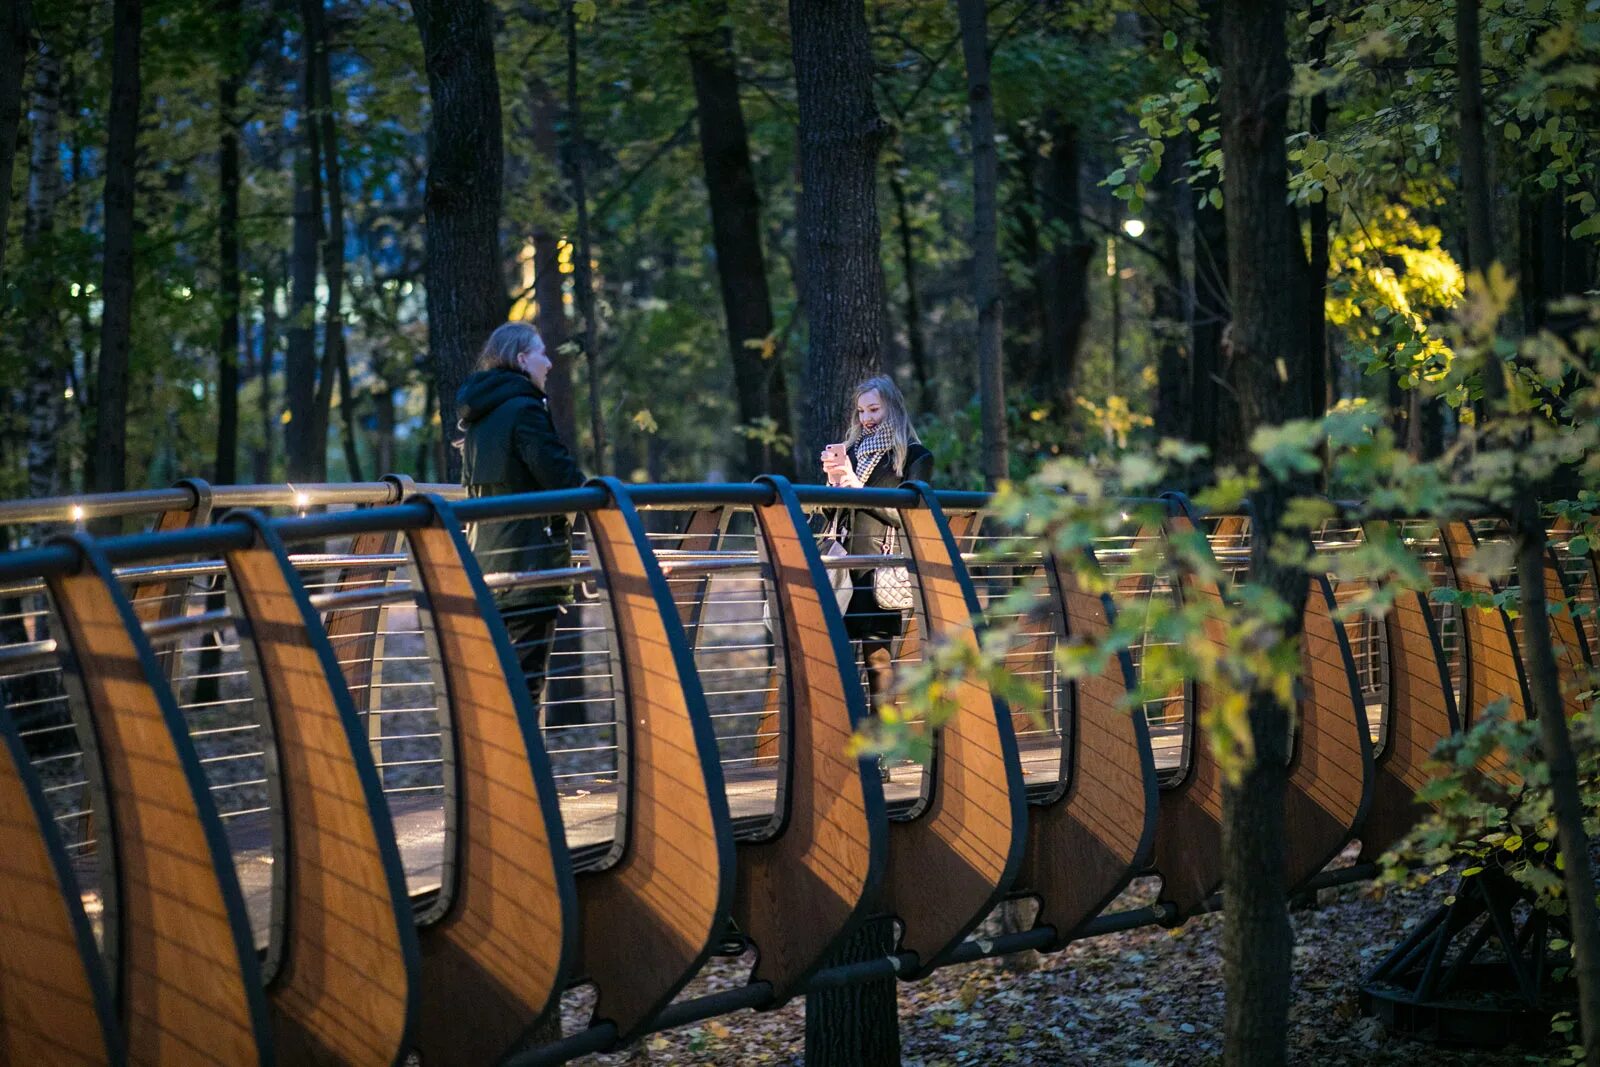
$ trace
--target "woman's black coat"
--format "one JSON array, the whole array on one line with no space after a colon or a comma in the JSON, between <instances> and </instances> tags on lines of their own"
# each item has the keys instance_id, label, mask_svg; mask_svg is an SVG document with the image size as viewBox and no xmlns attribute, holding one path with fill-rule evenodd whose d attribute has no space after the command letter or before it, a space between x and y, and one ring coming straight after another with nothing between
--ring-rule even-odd
<instances>
[{"instance_id":1,"label":"woman's black coat","mask_svg":"<svg viewBox=\"0 0 1600 1067\"><path fill-rule=\"evenodd\" d=\"M846 611L846 625L851 637L857 639L885 639L899 636L902 631L902 619L898 611L885 610L878 605L872 586L873 570L850 571L856 589ZM883 553L883 542L890 527L900 530L903 525L897 511L874 509L844 509L839 517L840 524L847 529L844 542L850 555L874 555ZM865 484L865 488L895 488L905 481L931 481L934 462L933 454L919 442L908 446L904 468L895 468L893 451L880 460ZM853 447L849 454L853 470L857 461ZM902 540L897 553L904 555L907 550Z\"/></svg>"},{"instance_id":2,"label":"woman's black coat","mask_svg":"<svg viewBox=\"0 0 1600 1067\"><path fill-rule=\"evenodd\" d=\"M457 393L457 413L464 432L462 482L472 497L581 487L585 475L557 433L544 394L526 375L507 369L494 369L471 374ZM473 525L470 538L477 559L486 572L547 570L571 566L570 523L564 514ZM571 600L570 586L512 590L495 598L502 608L555 603Z\"/></svg>"}]
</instances>

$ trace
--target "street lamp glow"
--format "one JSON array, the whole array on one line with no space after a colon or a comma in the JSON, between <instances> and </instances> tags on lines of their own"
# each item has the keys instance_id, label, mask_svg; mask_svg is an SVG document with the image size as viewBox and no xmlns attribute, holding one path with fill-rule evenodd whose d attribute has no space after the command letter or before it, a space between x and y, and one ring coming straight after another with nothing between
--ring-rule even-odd
<instances>
[{"instance_id":1,"label":"street lamp glow","mask_svg":"<svg viewBox=\"0 0 1600 1067\"><path fill-rule=\"evenodd\" d=\"M1145 224L1141 219L1135 218L1128 218L1122 224L1122 229L1129 237L1138 238L1142 236L1146 228Z\"/></svg>"},{"instance_id":2,"label":"street lamp glow","mask_svg":"<svg viewBox=\"0 0 1600 1067\"><path fill-rule=\"evenodd\" d=\"M75 524L83 522L85 515L82 505L73 505L71 508L71 519Z\"/></svg>"}]
</instances>

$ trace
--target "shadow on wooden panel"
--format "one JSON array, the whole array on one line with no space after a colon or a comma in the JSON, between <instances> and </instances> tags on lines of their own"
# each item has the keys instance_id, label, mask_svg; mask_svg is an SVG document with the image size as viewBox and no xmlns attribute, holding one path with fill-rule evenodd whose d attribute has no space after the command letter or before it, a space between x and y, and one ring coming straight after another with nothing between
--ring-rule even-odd
<instances>
[{"instance_id":1,"label":"shadow on wooden panel","mask_svg":"<svg viewBox=\"0 0 1600 1067\"><path fill-rule=\"evenodd\" d=\"M1312 575L1303 617L1301 699L1285 794L1285 837L1286 883L1291 891L1322 869L1349 841L1369 810L1373 786L1373 758L1369 727L1345 627L1335 615L1337 605L1327 576Z\"/></svg>"},{"instance_id":2,"label":"shadow on wooden panel","mask_svg":"<svg viewBox=\"0 0 1600 1067\"><path fill-rule=\"evenodd\" d=\"M0 708L0 1064L94 1065L124 1062L110 992L78 888L51 812L8 709Z\"/></svg>"},{"instance_id":3,"label":"shadow on wooden panel","mask_svg":"<svg viewBox=\"0 0 1600 1067\"><path fill-rule=\"evenodd\" d=\"M1164 787L1160 795L1153 862L1162 879L1160 901L1179 919L1196 914L1222 883L1221 828L1223 776L1210 746L1197 725L1208 713L1216 697L1208 686L1194 685L1190 712L1187 757L1182 776ZM1197 597L1220 607L1223 591L1213 582L1187 572L1179 584L1179 595L1186 600ZM1169 539L1199 537L1193 521L1186 514L1174 514L1164 523L1162 534ZM1227 641L1220 620L1210 619L1203 639L1221 648Z\"/></svg>"},{"instance_id":4,"label":"shadow on wooden panel","mask_svg":"<svg viewBox=\"0 0 1600 1067\"><path fill-rule=\"evenodd\" d=\"M497 610L450 506L437 496L416 498L435 512L433 522L406 534L423 594L418 600L443 700L440 717L454 758L454 837L440 915L419 929L422 952L421 1003L415 1044L425 1063L468 1064L493 1062L519 1042L557 1004L578 944L577 902L554 783L531 696Z\"/></svg>"},{"instance_id":5,"label":"shadow on wooden panel","mask_svg":"<svg viewBox=\"0 0 1600 1067\"><path fill-rule=\"evenodd\" d=\"M1569 718L1586 712L1588 708L1579 695L1589 689L1588 673L1591 660L1591 653L1577 616L1573 615L1573 607L1578 601L1574 591L1569 590L1558 558L1553 550L1547 549L1544 570L1546 600L1549 607L1548 619L1555 653L1564 714Z\"/></svg>"},{"instance_id":6,"label":"shadow on wooden panel","mask_svg":"<svg viewBox=\"0 0 1600 1067\"><path fill-rule=\"evenodd\" d=\"M326 614L323 627L334 650L353 704L358 714L367 715L376 704L372 687L375 656L379 649L378 631L384 613L381 605L366 605L333 610ZM358 588L380 588L391 580L392 570L386 565L358 565L342 569L335 580L334 591L340 592ZM358 534L353 540L349 552L355 556L387 555L395 551L397 534L393 531L375 531Z\"/></svg>"},{"instance_id":7,"label":"shadow on wooden panel","mask_svg":"<svg viewBox=\"0 0 1600 1067\"><path fill-rule=\"evenodd\" d=\"M734 918L760 950L751 980L771 982L776 1004L790 999L833 948L852 932L873 899L887 858L887 817L875 760L850 756L850 738L867 713L866 699L836 599L819 591L831 590L813 537L788 481L769 475L774 502L754 509L776 587L774 618L781 621L787 667L786 758L780 784L782 820L774 837L738 845Z\"/></svg>"},{"instance_id":8,"label":"shadow on wooden panel","mask_svg":"<svg viewBox=\"0 0 1600 1067\"><path fill-rule=\"evenodd\" d=\"M1410 830L1428 809L1416 800L1416 793L1430 778L1423 766L1438 742L1461 727L1431 609L1422 593L1401 592L1384 618L1389 664L1386 744L1374 760L1373 802L1358 832L1362 845L1359 861L1372 862ZM1377 537L1377 529L1369 527L1368 538Z\"/></svg>"},{"instance_id":9,"label":"shadow on wooden panel","mask_svg":"<svg viewBox=\"0 0 1600 1067\"><path fill-rule=\"evenodd\" d=\"M732 895L733 867L732 837L717 747L699 679L671 594L648 546L643 526L622 482L610 478L594 481L611 493L613 505L587 515L613 623L612 647L619 660L627 710L626 753L627 838L622 857L611 867L578 876L582 920L582 970L598 988L594 1021L612 1020L623 1042L635 1038L699 969L723 927Z\"/></svg>"},{"instance_id":10,"label":"shadow on wooden panel","mask_svg":"<svg viewBox=\"0 0 1600 1067\"><path fill-rule=\"evenodd\" d=\"M251 527L255 544L225 553L241 644L275 746L278 812L284 828L283 873L282 931L275 938L276 967L267 984L277 1046L286 1063L347 1064L397 1063L405 1056L414 1004L418 949L399 853L378 776L331 644L278 537L259 512L236 512L227 520Z\"/></svg>"},{"instance_id":11,"label":"shadow on wooden panel","mask_svg":"<svg viewBox=\"0 0 1600 1067\"><path fill-rule=\"evenodd\" d=\"M69 649L65 670L79 715L87 709L87 726L103 773L110 848L116 873L115 892L107 897L106 950L130 1062L167 1064L206 1061L243 1065L271 1060L270 1022L252 938L225 836L185 723L130 604L102 553L87 537L72 539L85 561L85 571L47 581Z\"/></svg>"},{"instance_id":12,"label":"shadow on wooden panel","mask_svg":"<svg viewBox=\"0 0 1600 1067\"><path fill-rule=\"evenodd\" d=\"M712 583L712 574L708 574L683 581L669 583L690 647L697 650L700 646L701 626ZM726 508L717 507L696 510L690 513L683 533L675 547L678 551L693 552L709 552L718 548L731 513Z\"/></svg>"},{"instance_id":13,"label":"shadow on wooden panel","mask_svg":"<svg viewBox=\"0 0 1600 1067\"><path fill-rule=\"evenodd\" d=\"M936 733L927 802L919 817L890 824L890 861L885 893L888 910L904 923L902 947L917 954L919 962L909 976L921 975L942 961L992 909L1008 889L1021 859L1026 832L1026 798L1010 716L980 680L965 679L956 687L956 712ZM928 634L936 640L975 643L978 606L968 575L930 488L916 482L924 506L902 512Z\"/></svg>"},{"instance_id":14,"label":"shadow on wooden panel","mask_svg":"<svg viewBox=\"0 0 1600 1067\"><path fill-rule=\"evenodd\" d=\"M1125 710L1124 699L1135 684L1131 657L1124 651L1110 658L1101 673L1075 681L1066 761L1069 786L1058 801L1029 808L1027 844L1017 882L1020 891L1040 897L1037 925L1053 927L1056 935L1047 950L1063 947L1083 925L1116 897L1147 860L1155 832L1157 808L1156 773L1143 709ZM1105 636L1116 613L1109 596L1086 590L1076 572L1051 559L1047 568L1053 595L1059 599L1069 644L1094 644ZM1092 555L1085 550L1090 568L1096 567Z\"/></svg>"}]
</instances>

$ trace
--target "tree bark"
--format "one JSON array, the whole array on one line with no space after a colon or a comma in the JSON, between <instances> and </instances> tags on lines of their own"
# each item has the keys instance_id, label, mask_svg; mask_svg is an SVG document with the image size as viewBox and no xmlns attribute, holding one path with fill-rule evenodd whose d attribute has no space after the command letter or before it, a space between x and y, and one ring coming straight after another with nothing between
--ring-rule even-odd
<instances>
[{"instance_id":1,"label":"tree bark","mask_svg":"<svg viewBox=\"0 0 1600 1067\"><path fill-rule=\"evenodd\" d=\"M1227 161L1226 219L1232 311L1230 383L1239 405L1244 436L1308 412L1309 371L1303 306L1282 297L1283 282L1305 268L1300 238L1287 205L1287 102L1290 79L1283 0L1223 0L1220 31L1222 145ZM1285 892L1284 796L1290 740L1288 712L1260 685L1250 697L1248 716L1256 756L1240 781L1224 787L1222 841L1225 894L1223 965L1226 990L1224 1057L1226 1064L1274 1065L1286 1063L1292 941ZM1265 475L1261 488L1251 494L1251 576L1282 599L1289 612L1278 639L1297 641L1308 588L1303 569L1279 563L1271 550L1289 500L1310 487L1301 479L1287 484Z\"/></svg>"},{"instance_id":2,"label":"tree bark","mask_svg":"<svg viewBox=\"0 0 1600 1067\"><path fill-rule=\"evenodd\" d=\"M119 491L126 487L126 424L134 284L134 238L137 135L140 115L142 0L114 0L112 36L113 52L104 202L105 241L102 291L103 303L96 399L97 420L93 456L95 464L94 489L99 492Z\"/></svg>"},{"instance_id":3,"label":"tree bark","mask_svg":"<svg viewBox=\"0 0 1600 1067\"><path fill-rule=\"evenodd\" d=\"M983 465L986 484L991 490L1010 477L1002 346L1003 314L1000 286L997 203L998 187L998 157L995 142L995 121L988 51L987 6L984 0L955 0L966 64L974 172L974 295L978 310L977 358L979 375Z\"/></svg>"},{"instance_id":4,"label":"tree bark","mask_svg":"<svg viewBox=\"0 0 1600 1067\"><path fill-rule=\"evenodd\" d=\"M221 316L218 347L218 430L213 475L216 483L226 485L237 482L239 410L239 356L241 329L241 291L239 233L240 189L240 132L237 110L242 64L239 45L241 0L225 0L219 15L223 19L222 74L219 80L220 139L219 148L219 291Z\"/></svg>"},{"instance_id":5,"label":"tree bark","mask_svg":"<svg viewBox=\"0 0 1600 1067\"><path fill-rule=\"evenodd\" d=\"M797 463L802 476L819 477L821 447L835 440L849 418L852 385L878 372L883 330L883 283L876 192L877 162L887 131L873 100L872 60L862 0L789 0L799 119L798 130L801 187L798 212L800 266L809 327Z\"/></svg>"},{"instance_id":6,"label":"tree bark","mask_svg":"<svg viewBox=\"0 0 1600 1067\"><path fill-rule=\"evenodd\" d=\"M328 302L324 312L324 348L316 401L316 439L325 443L318 455L324 457L334 385L337 380L341 407L341 442L349 480L363 481L356 435L356 401L352 389L342 312L343 299L345 227L339 142L331 88L331 59L323 0L308 0L304 6L308 27L309 58L315 104L314 119L317 128L327 209L322 255ZM325 457L319 473L325 477Z\"/></svg>"},{"instance_id":7,"label":"tree bark","mask_svg":"<svg viewBox=\"0 0 1600 1067\"><path fill-rule=\"evenodd\" d=\"M903 179L892 167L888 177L888 184L895 206L895 222L899 256L905 289L904 309L907 331L908 353L918 390L917 400L923 410L938 410L939 398L931 373L922 316L919 273L915 247L915 236L910 217L908 192Z\"/></svg>"},{"instance_id":8,"label":"tree bark","mask_svg":"<svg viewBox=\"0 0 1600 1067\"><path fill-rule=\"evenodd\" d=\"M13 169L18 130L20 125L27 58L32 45L31 14L28 0L4 0L0 5L0 272L3 272L6 252Z\"/></svg>"},{"instance_id":9,"label":"tree bark","mask_svg":"<svg viewBox=\"0 0 1600 1067\"><path fill-rule=\"evenodd\" d=\"M1089 320L1088 267L1096 245L1084 233L1081 216L1079 133L1075 126L1053 111L1047 116L1051 147L1041 183L1042 215L1046 232L1045 253L1038 266L1043 290L1042 355L1035 387L1064 413L1071 411L1078 374L1082 341Z\"/></svg>"},{"instance_id":10,"label":"tree bark","mask_svg":"<svg viewBox=\"0 0 1600 1067\"><path fill-rule=\"evenodd\" d=\"M1562 698L1546 604L1544 571L1548 549L1538 484L1531 479L1519 478L1514 488L1511 529L1517 559L1524 654L1543 756L1548 768L1578 985L1578 1022L1587 1066L1600 1067L1600 911L1597 907L1583 797ZM1497 260L1491 207L1492 193L1484 121L1478 0L1461 0L1456 9L1458 103L1462 189L1468 229L1468 263L1474 272L1486 273ZM1499 357L1490 352L1482 369L1485 402L1492 412L1506 406L1507 388ZM1504 445L1515 450L1522 442L1514 439Z\"/></svg>"},{"instance_id":11,"label":"tree bark","mask_svg":"<svg viewBox=\"0 0 1600 1067\"><path fill-rule=\"evenodd\" d=\"M552 181L542 197L545 218L535 229L533 235L537 326L553 362L546 387L554 422L563 441L575 449L578 442L576 401L571 353L559 351L569 340L570 332L565 305L564 278L559 268L560 228L552 228L551 220L564 215L565 207L558 183ZM557 124L558 104L548 87L536 82L532 87L533 93L530 108L534 148L550 165L553 172L560 173L563 167Z\"/></svg>"},{"instance_id":12,"label":"tree bark","mask_svg":"<svg viewBox=\"0 0 1600 1067\"><path fill-rule=\"evenodd\" d=\"M578 83L579 70L576 9L574 0L564 0L567 51L566 94L568 136L565 156L577 217L577 242L574 277L577 304L583 320L584 350L589 373L589 409L595 471L606 470L606 439L601 398L603 386L592 272L592 244L582 156L583 149L582 114Z\"/></svg>"},{"instance_id":13,"label":"tree bark","mask_svg":"<svg viewBox=\"0 0 1600 1067\"><path fill-rule=\"evenodd\" d=\"M62 194L60 163L61 62L48 42L43 42L36 58L31 106L33 116L28 189L23 226L23 250L29 269L18 276L25 295L22 334L29 361L28 388L23 402L27 413L26 465L28 492L31 497L50 496L59 492L59 449L64 393L60 333L48 288L52 282L54 217Z\"/></svg>"},{"instance_id":14,"label":"tree bark","mask_svg":"<svg viewBox=\"0 0 1600 1067\"><path fill-rule=\"evenodd\" d=\"M1310 233L1308 260L1309 283L1306 302L1307 330L1312 372L1311 418L1321 418L1337 401L1333 367L1330 362L1327 341L1326 299L1330 260L1329 215L1327 197L1323 197L1310 205L1307 213ZM1309 104L1309 133L1315 139L1325 138L1330 109L1327 91L1313 94ZM1327 26L1312 38L1311 59L1314 66L1320 67L1324 64L1334 11L1331 1L1322 11Z\"/></svg>"},{"instance_id":15,"label":"tree bark","mask_svg":"<svg viewBox=\"0 0 1600 1067\"><path fill-rule=\"evenodd\" d=\"M317 368L315 312L321 206L321 172L318 130L312 117L315 101L308 53L303 74L301 122L304 140L295 155L294 174L295 185L290 273L290 294L284 391L289 418L285 433L286 472L289 482L316 481L327 442L316 434Z\"/></svg>"},{"instance_id":16,"label":"tree bark","mask_svg":"<svg viewBox=\"0 0 1600 1067\"><path fill-rule=\"evenodd\" d=\"M278 289L278 276L270 269L263 272L263 289L261 307L260 355L257 369L259 390L257 400L262 432L261 446L254 453L252 464L252 478L258 485L272 482L275 428L277 424L272 397L272 372L278 345L278 316L276 304Z\"/></svg>"},{"instance_id":17,"label":"tree bark","mask_svg":"<svg viewBox=\"0 0 1600 1067\"><path fill-rule=\"evenodd\" d=\"M1187 158L1188 137L1182 137L1165 151L1157 179L1157 191L1150 201L1151 241L1160 251L1162 275L1155 285L1153 305L1157 350L1157 381L1154 429L1159 438L1191 438L1193 412L1190 392L1191 358L1185 341L1191 336L1186 328L1190 312L1183 269L1181 228L1193 213L1184 211L1192 192L1179 176L1182 160Z\"/></svg>"},{"instance_id":18,"label":"tree bark","mask_svg":"<svg viewBox=\"0 0 1600 1067\"><path fill-rule=\"evenodd\" d=\"M454 437L456 395L487 336L506 318L507 302L498 236L502 189L502 119L493 40L494 7L478 0L411 0L422 40L430 97L426 207L426 253L428 331L434 391L445 439ZM459 450L445 449L448 469L440 474L452 480L459 478Z\"/></svg>"},{"instance_id":19,"label":"tree bark","mask_svg":"<svg viewBox=\"0 0 1600 1067\"><path fill-rule=\"evenodd\" d=\"M893 978L879 979L857 985L806 994L805 1067L898 1067L901 1061L896 1011L896 992ZM891 954L895 947L894 923L888 918L869 919L828 962L832 965L862 962Z\"/></svg>"},{"instance_id":20,"label":"tree bark","mask_svg":"<svg viewBox=\"0 0 1600 1067\"><path fill-rule=\"evenodd\" d=\"M792 431L782 363L774 358L773 318L761 234L760 205L741 103L730 30L725 24L726 4L719 0L697 17L714 22L714 27L693 34L687 44L697 106L702 159L712 220L713 236L740 422L748 426L768 418L777 433L788 436ZM742 475L752 477L765 471L768 450L759 439L746 437ZM792 459L781 473L793 473Z\"/></svg>"}]
</instances>

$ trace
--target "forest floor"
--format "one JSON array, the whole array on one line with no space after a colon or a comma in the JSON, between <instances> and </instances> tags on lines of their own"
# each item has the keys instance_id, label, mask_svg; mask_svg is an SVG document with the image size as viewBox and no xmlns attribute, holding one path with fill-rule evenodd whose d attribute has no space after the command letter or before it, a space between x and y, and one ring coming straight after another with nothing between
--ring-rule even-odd
<instances>
[{"instance_id":1,"label":"forest floor","mask_svg":"<svg viewBox=\"0 0 1600 1067\"><path fill-rule=\"evenodd\" d=\"M1037 957L1037 970L1013 970L1000 960L942 968L923 981L898 987L902 1062L910 1067L1005 1064L1032 1065L1200 1065L1221 1062L1223 999L1220 946L1222 914L1200 916L1177 930L1147 928L1080 940L1058 953ZM1318 1065L1452 1064L1497 1067L1546 1061L1558 1048L1482 1051L1441 1048L1390 1035L1379 1021L1361 1016L1356 995L1360 980L1449 889L1444 880L1423 889L1379 895L1367 884L1322 890L1316 907L1295 911L1294 987L1288 1038L1291 1062ZM628 1050L574 1061L587 1067L641 1063L729 1065L802 1063L804 1042L804 999L770 1013L743 1012L648 1037ZM742 983L752 960L715 958L684 996ZM1152 883L1137 883L1109 911L1148 901ZM566 1032L571 1033L587 1013L587 996L566 1003Z\"/></svg>"}]
</instances>

